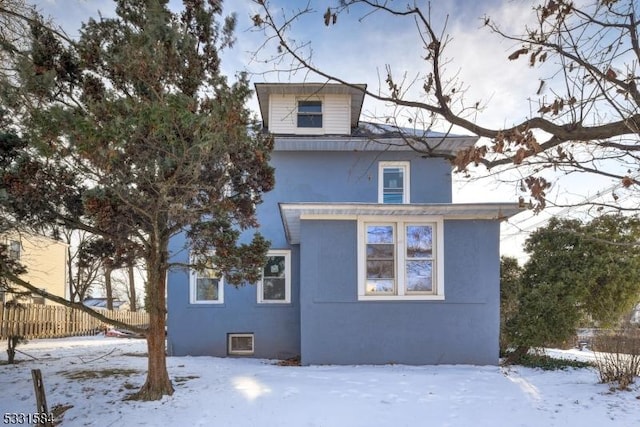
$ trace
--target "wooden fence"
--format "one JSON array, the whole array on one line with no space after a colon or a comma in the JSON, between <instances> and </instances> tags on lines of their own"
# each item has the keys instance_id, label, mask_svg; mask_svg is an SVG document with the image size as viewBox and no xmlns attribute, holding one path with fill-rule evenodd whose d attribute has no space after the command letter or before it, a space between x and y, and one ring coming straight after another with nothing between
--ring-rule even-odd
<instances>
[{"instance_id":1,"label":"wooden fence","mask_svg":"<svg viewBox=\"0 0 640 427\"><path fill-rule=\"evenodd\" d=\"M0 303L0 339L5 339L11 336L20 336L27 339L42 338L54 338L85 335L94 335L104 330L105 323L80 310L62 306L54 306L27 304L19 306L4 306ZM99 310L99 312L109 318L132 325L145 327L149 322L149 315L145 312L137 312L106 310Z\"/></svg>"}]
</instances>

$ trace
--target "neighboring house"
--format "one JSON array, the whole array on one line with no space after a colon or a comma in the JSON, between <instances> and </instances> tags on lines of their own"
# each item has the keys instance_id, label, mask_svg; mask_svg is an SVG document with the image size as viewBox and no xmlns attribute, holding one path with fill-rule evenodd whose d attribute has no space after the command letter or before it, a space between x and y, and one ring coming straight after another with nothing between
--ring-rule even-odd
<instances>
[{"instance_id":1,"label":"neighboring house","mask_svg":"<svg viewBox=\"0 0 640 427\"><path fill-rule=\"evenodd\" d=\"M67 283L67 244L41 236L24 233L20 234L9 234L1 237L9 249L9 256L17 260L26 267L27 272L19 277L27 282L54 295L66 298L68 294ZM36 294L33 294L29 297L23 297L19 300L23 303L46 304L55 304ZM7 293L1 296L4 302L13 299L11 294Z\"/></svg>"},{"instance_id":2,"label":"neighboring house","mask_svg":"<svg viewBox=\"0 0 640 427\"><path fill-rule=\"evenodd\" d=\"M94 298L92 297L84 299L83 304L84 306L95 308L107 309L107 298L98 297ZM127 302L118 300L112 300L113 310L126 310L129 308L129 304Z\"/></svg>"},{"instance_id":3,"label":"neighboring house","mask_svg":"<svg viewBox=\"0 0 640 427\"><path fill-rule=\"evenodd\" d=\"M168 352L172 355L247 355L264 358L287 358L299 355L303 364L439 364L443 363L498 364L499 353L499 222L520 211L516 203L452 204L452 167L447 159L423 156L408 147L399 134L390 127L359 122L363 91L340 84L255 84L264 128L276 136L272 160L275 171L275 189L266 194L257 212L261 233L272 242L262 282L237 288L226 285L213 268L207 272L172 270L168 277ZM423 141L438 154L451 154L475 144L477 137L451 136L429 132ZM171 261L182 263L190 261L184 235L171 241Z\"/></svg>"}]
</instances>

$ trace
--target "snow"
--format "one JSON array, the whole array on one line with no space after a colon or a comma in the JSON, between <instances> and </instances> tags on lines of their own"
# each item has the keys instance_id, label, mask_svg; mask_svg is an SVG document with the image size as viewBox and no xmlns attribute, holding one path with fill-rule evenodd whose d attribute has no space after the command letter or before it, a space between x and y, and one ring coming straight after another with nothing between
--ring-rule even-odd
<instances>
[{"instance_id":1,"label":"snow","mask_svg":"<svg viewBox=\"0 0 640 427\"><path fill-rule=\"evenodd\" d=\"M2 413L32 413L36 407L30 369L39 368L42 372L48 406L73 405L63 416L61 426L264 426L268 427L333 426L512 426L640 426L640 386L635 383L630 391L610 391L609 386L598 383L597 371L591 369L571 369L563 371L545 371L516 366L507 368L463 365L419 366L390 365L380 366L278 366L275 361L242 358L186 357L168 357L168 368L176 390L174 394L155 402L123 401L126 396L141 386L145 379L146 361L146 342L140 339L95 336L33 341L19 346L16 365L0 364L0 408ZM81 373L83 377L107 369L126 369L138 372L96 379L69 379L71 373ZM553 351L556 356L585 359L594 357L589 351ZM1 360L6 362L4 351Z\"/></svg>"}]
</instances>

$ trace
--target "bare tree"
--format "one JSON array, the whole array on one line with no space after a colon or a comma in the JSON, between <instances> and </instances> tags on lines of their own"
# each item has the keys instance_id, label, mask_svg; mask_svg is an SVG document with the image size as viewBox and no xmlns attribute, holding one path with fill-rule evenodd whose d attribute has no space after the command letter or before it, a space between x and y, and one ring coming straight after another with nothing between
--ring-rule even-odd
<instances>
[{"instance_id":1,"label":"bare tree","mask_svg":"<svg viewBox=\"0 0 640 427\"><path fill-rule=\"evenodd\" d=\"M28 17L33 13L33 9L23 0L3 0L0 4L8 13L0 14L0 43L5 46L10 46L12 50L28 49L24 42L27 38L29 29L28 24L24 19L17 19L17 15ZM0 66L3 70L7 70L7 62L9 52L0 51Z\"/></svg>"},{"instance_id":2,"label":"bare tree","mask_svg":"<svg viewBox=\"0 0 640 427\"><path fill-rule=\"evenodd\" d=\"M102 269L102 265L101 260L91 256L86 250L97 237L85 232L75 232L72 230L66 230L61 233L65 242L67 243L67 272L69 291L69 300L73 302L75 301L82 302L90 292L93 287L100 282L100 273Z\"/></svg>"},{"instance_id":3,"label":"bare tree","mask_svg":"<svg viewBox=\"0 0 640 427\"><path fill-rule=\"evenodd\" d=\"M135 288L132 295L131 286L131 280L130 273L135 276L135 266L126 266L119 271L119 274L114 274L112 281L112 290L114 301L119 301L127 303L129 306L128 311L137 311L139 305L137 299L137 293ZM134 280L134 286L135 284L135 278Z\"/></svg>"},{"instance_id":4,"label":"bare tree","mask_svg":"<svg viewBox=\"0 0 640 427\"><path fill-rule=\"evenodd\" d=\"M130 311L137 312L138 305L137 300L137 296L135 284L135 267L134 262L130 261L127 266L128 280L128 286L126 289L126 291L130 306Z\"/></svg>"},{"instance_id":5,"label":"bare tree","mask_svg":"<svg viewBox=\"0 0 640 427\"><path fill-rule=\"evenodd\" d=\"M399 117L422 120L417 126L429 128L442 122L474 133L488 141L460 153L451 160L458 171L467 172L470 166L484 165L487 169L517 167L523 175L519 185L531 194L533 207L537 212L546 206L550 172L594 174L614 180L622 190L636 194L640 183L638 169L640 146L637 142L640 123L640 92L637 86L640 55L637 3L633 1L595 0L580 4L566 0L547 0L532 8L532 25L525 25L517 35L504 31L504 22L494 21L489 15L483 18L484 28L478 30L478 44L493 34L511 42L515 46L507 58L496 59L495 70L508 65L510 61L525 61L541 73L536 94L522 101L523 109L532 111L530 117L505 127L484 126L476 120L477 114L487 105L483 101L465 99L468 87L459 77L455 62L446 55L456 55L446 50L452 41L447 32L447 19L432 19L432 6L382 0L342 0L319 16L327 27L337 26L349 11L360 15L359 24L351 20L352 33L357 35L357 25L367 25L367 18L374 13L381 13L415 27L415 42L422 45L427 72L418 72L415 79L406 78L413 70L399 70L390 65L384 66L383 87L366 90L366 95L395 107L392 114L381 118L395 124ZM312 12L310 3L297 10L281 10L262 0L255 0L261 11L251 18L256 27L266 32L267 40L261 49L271 61L289 66L291 70L303 70L327 81L339 82L360 89L345 77L325 72L327 67L313 62L310 51L314 41L295 41L296 24ZM406 141L413 149L434 156L430 147L418 138L406 136ZM602 208L624 209L613 192L608 200L588 201ZM511 111L504 111L504 117L509 117ZM270 51L271 42L275 42L275 49Z\"/></svg>"}]
</instances>

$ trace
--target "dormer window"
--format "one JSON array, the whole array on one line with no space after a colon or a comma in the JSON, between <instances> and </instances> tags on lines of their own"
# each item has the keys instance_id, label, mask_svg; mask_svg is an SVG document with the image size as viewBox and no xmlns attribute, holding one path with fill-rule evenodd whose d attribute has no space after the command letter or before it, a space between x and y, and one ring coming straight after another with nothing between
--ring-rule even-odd
<instances>
[{"instance_id":1,"label":"dormer window","mask_svg":"<svg viewBox=\"0 0 640 427\"><path fill-rule=\"evenodd\" d=\"M409 198L409 181L410 177L409 170L409 162L379 162L378 202L386 204L397 204L410 203Z\"/></svg>"},{"instance_id":2,"label":"dormer window","mask_svg":"<svg viewBox=\"0 0 640 427\"><path fill-rule=\"evenodd\" d=\"M323 128L322 107L322 101L318 100L298 100L297 128Z\"/></svg>"}]
</instances>

